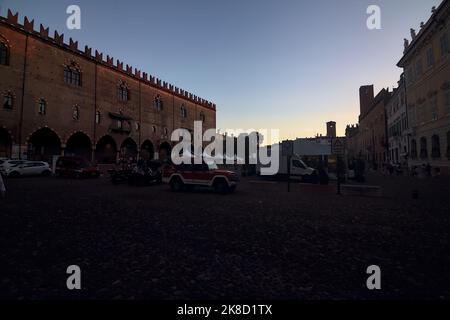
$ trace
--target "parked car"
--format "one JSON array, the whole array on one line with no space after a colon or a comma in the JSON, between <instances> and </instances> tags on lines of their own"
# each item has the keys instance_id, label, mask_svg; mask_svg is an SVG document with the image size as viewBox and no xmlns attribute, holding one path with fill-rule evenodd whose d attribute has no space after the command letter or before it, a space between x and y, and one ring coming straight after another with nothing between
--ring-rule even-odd
<instances>
[{"instance_id":1,"label":"parked car","mask_svg":"<svg viewBox=\"0 0 450 320\"><path fill-rule=\"evenodd\" d=\"M23 164L27 162L26 160L12 160L6 159L4 160L0 160L0 174L5 175L6 175L6 170L14 166Z\"/></svg>"},{"instance_id":2,"label":"parked car","mask_svg":"<svg viewBox=\"0 0 450 320\"><path fill-rule=\"evenodd\" d=\"M9 177L32 176L48 176L52 173L48 163L44 162L34 161L26 161L25 163L13 165L5 169L5 175Z\"/></svg>"},{"instance_id":3,"label":"parked car","mask_svg":"<svg viewBox=\"0 0 450 320\"><path fill-rule=\"evenodd\" d=\"M87 178L91 177L96 178L100 176L100 171L98 167L93 165L91 162L81 157L69 156L60 156L56 164L55 173L57 176L77 178Z\"/></svg>"},{"instance_id":4,"label":"parked car","mask_svg":"<svg viewBox=\"0 0 450 320\"><path fill-rule=\"evenodd\" d=\"M226 193L233 192L236 188L239 181L239 176L235 172L227 170L219 170L217 166L214 162L208 163L204 162L201 164L186 164L176 165L172 164L164 166L162 173L162 181L169 184L172 191L178 192L183 190L186 188L191 189L198 186L201 187L205 187L214 188L215 191L219 193Z\"/></svg>"}]
</instances>

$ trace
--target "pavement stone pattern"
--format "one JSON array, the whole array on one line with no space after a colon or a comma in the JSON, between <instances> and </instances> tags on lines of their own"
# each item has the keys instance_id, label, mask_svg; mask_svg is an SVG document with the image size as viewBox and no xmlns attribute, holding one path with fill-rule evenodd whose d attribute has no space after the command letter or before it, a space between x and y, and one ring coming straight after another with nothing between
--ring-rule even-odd
<instances>
[{"instance_id":1,"label":"pavement stone pattern","mask_svg":"<svg viewBox=\"0 0 450 320\"><path fill-rule=\"evenodd\" d=\"M55 178L27 178L6 180L8 191L6 199L0 199L0 235L1 251L0 298L15 299L261 299L365 299L450 298L450 180L444 177L420 180L407 177L371 175L366 183L383 187L383 197L336 196L336 186L292 184L290 194L285 183L258 183L257 178L244 178L234 195L219 195L205 189L173 194L166 185L137 188L126 185L113 186L106 177L95 180L74 180ZM380 266L382 273L382 291L369 291L366 287L366 268L374 264ZM66 287L66 268L70 265L80 265L82 272L82 290L69 291ZM410 195L415 188L419 191L419 199L414 201Z\"/></svg>"}]
</instances>

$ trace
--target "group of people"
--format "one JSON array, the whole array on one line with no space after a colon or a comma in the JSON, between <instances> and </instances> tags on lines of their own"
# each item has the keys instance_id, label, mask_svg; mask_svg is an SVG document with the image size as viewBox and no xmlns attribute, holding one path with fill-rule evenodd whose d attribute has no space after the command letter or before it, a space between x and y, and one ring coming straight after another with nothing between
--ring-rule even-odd
<instances>
[{"instance_id":1,"label":"group of people","mask_svg":"<svg viewBox=\"0 0 450 320\"><path fill-rule=\"evenodd\" d=\"M425 163L419 166L415 166L409 167L406 163L402 164L398 163L383 165L383 174L387 174L391 176L396 175L401 175L405 174L414 177L422 178L438 176L440 172L439 168L433 168L429 163L425 164Z\"/></svg>"},{"instance_id":2,"label":"group of people","mask_svg":"<svg viewBox=\"0 0 450 320\"><path fill-rule=\"evenodd\" d=\"M420 166L414 166L412 167L410 172L411 176L416 177L422 178L439 176L440 174L440 169L438 168L432 168L430 164L428 162L427 164L423 164Z\"/></svg>"},{"instance_id":3,"label":"group of people","mask_svg":"<svg viewBox=\"0 0 450 320\"><path fill-rule=\"evenodd\" d=\"M407 167L405 166L403 166L399 163L393 163L395 164L390 163L386 165L383 165L383 170L385 174L389 174L391 176L395 174L396 175L402 175L403 173L403 168Z\"/></svg>"}]
</instances>

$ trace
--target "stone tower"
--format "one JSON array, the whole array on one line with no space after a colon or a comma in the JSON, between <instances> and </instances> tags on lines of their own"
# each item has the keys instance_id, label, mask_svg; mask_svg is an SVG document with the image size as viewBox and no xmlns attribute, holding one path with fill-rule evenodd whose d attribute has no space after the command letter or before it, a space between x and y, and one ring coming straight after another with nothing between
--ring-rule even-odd
<instances>
[{"instance_id":1,"label":"stone tower","mask_svg":"<svg viewBox=\"0 0 450 320\"><path fill-rule=\"evenodd\" d=\"M327 123L327 137L332 138L336 138L336 122L332 121L328 122Z\"/></svg>"}]
</instances>

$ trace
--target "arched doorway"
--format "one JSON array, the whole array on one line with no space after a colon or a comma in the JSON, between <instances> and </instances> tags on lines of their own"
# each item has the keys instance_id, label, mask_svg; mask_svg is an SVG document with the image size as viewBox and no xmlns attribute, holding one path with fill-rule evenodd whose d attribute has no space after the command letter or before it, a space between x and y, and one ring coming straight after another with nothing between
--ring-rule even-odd
<instances>
[{"instance_id":1,"label":"arched doorway","mask_svg":"<svg viewBox=\"0 0 450 320\"><path fill-rule=\"evenodd\" d=\"M43 128L34 132L31 136L28 142L28 159L39 161L45 161L51 163L53 156L57 156L61 155L61 142L58 136L55 132L48 128Z\"/></svg>"},{"instance_id":2,"label":"arched doorway","mask_svg":"<svg viewBox=\"0 0 450 320\"><path fill-rule=\"evenodd\" d=\"M141 157L145 159L154 159L154 147L151 141L149 140L145 140L141 147Z\"/></svg>"},{"instance_id":3,"label":"arched doorway","mask_svg":"<svg viewBox=\"0 0 450 320\"><path fill-rule=\"evenodd\" d=\"M160 145L159 150L159 159L163 160L170 160L171 158L171 147L169 143L168 142L164 142Z\"/></svg>"},{"instance_id":4,"label":"arched doorway","mask_svg":"<svg viewBox=\"0 0 450 320\"><path fill-rule=\"evenodd\" d=\"M70 156L78 156L83 158L87 160L91 160L92 154L92 144L90 139L87 135L82 132L77 132L72 135L67 141L65 151L65 155Z\"/></svg>"},{"instance_id":5,"label":"arched doorway","mask_svg":"<svg viewBox=\"0 0 450 320\"><path fill-rule=\"evenodd\" d=\"M5 158L10 158L11 156L12 143L12 139L9 133L6 129L2 128L0 128L0 158L4 157Z\"/></svg>"},{"instance_id":6,"label":"arched doorway","mask_svg":"<svg viewBox=\"0 0 450 320\"><path fill-rule=\"evenodd\" d=\"M98 163L107 164L111 164L116 162L117 152L117 145L115 141L111 136L107 135L103 137L97 142L95 154L95 158Z\"/></svg>"},{"instance_id":7,"label":"arched doorway","mask_svg":"<svg viewBox=\"0 0 450 320\"><path fill-rule=\"evenodd\" d=\"M134 162L137 158L138 150L136 142L131 138L126 138L128 139L125 139L121 146L121 158L125 160L130 160Z\"/></svg>"}]
</instances>

